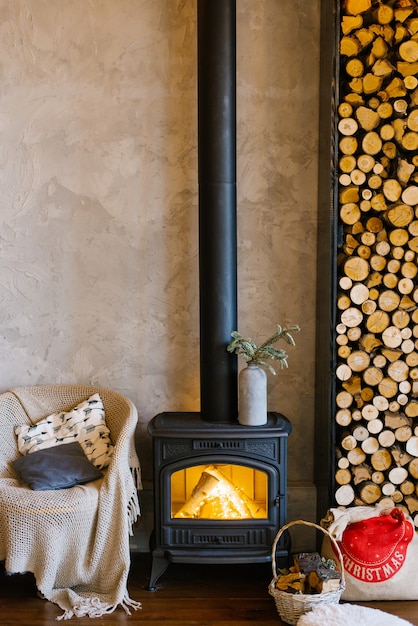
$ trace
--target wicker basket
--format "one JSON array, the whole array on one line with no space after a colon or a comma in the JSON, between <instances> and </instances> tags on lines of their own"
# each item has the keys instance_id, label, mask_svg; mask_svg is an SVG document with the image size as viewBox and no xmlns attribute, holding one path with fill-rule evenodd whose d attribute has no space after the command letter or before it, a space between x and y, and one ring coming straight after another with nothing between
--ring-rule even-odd
<instances>
[{"instance_id":1,"label":"wicker basket","mask_svg":"<svg viewBox=\"0 0 418 626\"><path fill-rule=\"evenodd\" d=\"M296 520L285 525L279 530L275 538L272 548L272 562L273 578L269 586L269 592L274 598L277 610L281 619L288 624L296 625L300 616L310 611L318 605L327 604L338 604L345 587L345 579L343 562L341 553L337 543L327 530L311 522L307 522L302 520ZM277 577L276 562L276 548L279 540L284 531L293 526L300 524L309 526L317 529L327 535L335 546L338 555L341 572L341 582L339 588L336 590L319 594L293 594L276 588Z\"/></svg>"}]
</instances>

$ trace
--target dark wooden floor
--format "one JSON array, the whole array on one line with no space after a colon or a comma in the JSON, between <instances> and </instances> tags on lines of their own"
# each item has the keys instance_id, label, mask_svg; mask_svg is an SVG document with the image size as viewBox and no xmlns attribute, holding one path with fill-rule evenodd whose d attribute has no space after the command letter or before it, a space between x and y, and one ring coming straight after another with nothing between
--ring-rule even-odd
<instances>
[{"instance_id":1,"label":"dark wooden floor","mask_svg":"<svg viewBox=\"0 0 418 626\"><path fill-rule=\"evenodd\" d=\"M237 566L172 564L158 582L158 590L152 593L146 590L149 568L149 555L136 553L133 557L129 586L131 598L142 602L143 608L129 616L121 609L100 619L79 618L64 623L75 623L79 626L134 624L142 626L244 626L255 623L259 626L282 626L273 598L268 594L268 586L272 576L270 564L264 564ZM31 575L5 576L3 568L0 572L0 626L56 626L55 618L62 613L56 606L37 597L35 585ZM418 602L386 602L369 605L405 619L418 626Z\"/></svg>"}]
</instances>

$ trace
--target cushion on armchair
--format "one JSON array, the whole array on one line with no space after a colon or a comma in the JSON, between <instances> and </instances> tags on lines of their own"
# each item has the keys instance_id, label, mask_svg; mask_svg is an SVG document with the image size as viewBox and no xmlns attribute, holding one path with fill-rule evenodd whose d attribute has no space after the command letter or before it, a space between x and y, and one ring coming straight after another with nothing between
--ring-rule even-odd
<instances>
[{"instance_id":1,"label":"cushion on armchair","mask_svg":"<svg viewBox=\"0 0 418 626\"><path fill-rule=\"evenodd\" d=\"M19 452L23 455L31 454L39 450L71 443L75 441L79 442L85 454L92 463L100 469L107 467L113 455L113 445L110 437L110 433L105 421L105 413L103 403L100 395L96 393L67 412L54 413L32 425L22 425L16 426L15 431Z\"/></svg>"},{"instance_id":2,"label":"cushion on armchair","mask_svg":"<svg viewBox=\"0 0 418 626\"><path fill-rule=\"evenodd\" d=\"M78 442L74 442L63 446L58 446L36 451L13 461L13 465L25 483L33 490L48 490L63 489L95 480L102 477L101 471L91 463Z\"/></svg>"}]
</instances>

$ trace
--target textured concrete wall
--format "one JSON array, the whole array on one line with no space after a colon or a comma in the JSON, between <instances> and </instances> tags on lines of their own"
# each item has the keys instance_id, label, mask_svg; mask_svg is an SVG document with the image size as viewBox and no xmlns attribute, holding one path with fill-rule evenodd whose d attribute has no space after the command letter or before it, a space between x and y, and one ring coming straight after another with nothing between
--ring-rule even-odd
<instances>
[{"instance_id":1,"label":"textured concrete wall","mask_svg":"<svg viewBox=\"0 0 418 626\"><path fill-rule=\"evenodd\" d=\"M146 479L150 477L150 448L145 426L155 413L164 410L199 410L196 92L196 0L0 0L0 223L0 391L16 385L58 382L89 382L111 387L133 399L141 415L138 440ZM290 370L269 378L269 408L285 413L294 424L289 444L289 479L296 486L290 495L291 511L312 513L314 370L318 80L319 54L319 0L240 0L237 4L238 61L238 143L239 331L261 341L274 331L276 323L300 323L302 330L290 355Z\"/></svg>"}]
</instances>

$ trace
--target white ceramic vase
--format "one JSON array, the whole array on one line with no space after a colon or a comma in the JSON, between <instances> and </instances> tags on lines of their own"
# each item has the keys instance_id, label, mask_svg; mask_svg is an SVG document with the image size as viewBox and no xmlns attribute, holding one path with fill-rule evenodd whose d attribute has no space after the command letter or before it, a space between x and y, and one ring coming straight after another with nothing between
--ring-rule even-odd
<instances>
[{"instance_id":1,"label":"white ceramic vase","mask_svg":"<svg viewBox=\"0 0 418 626\"><path fill-rule=\"evenodd\" d=\"M267 424L267 376L266 371L255 363L249 362L246 367L241 370L239 374L239 407L238 420L240 424L250 426L261 426Z\"/></svg>"}]
</instances>

